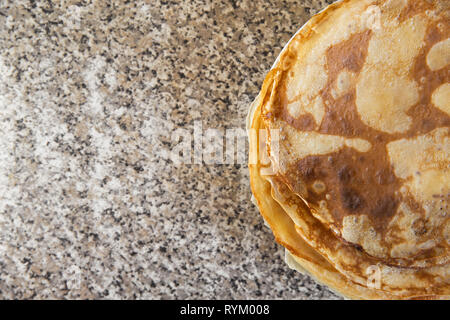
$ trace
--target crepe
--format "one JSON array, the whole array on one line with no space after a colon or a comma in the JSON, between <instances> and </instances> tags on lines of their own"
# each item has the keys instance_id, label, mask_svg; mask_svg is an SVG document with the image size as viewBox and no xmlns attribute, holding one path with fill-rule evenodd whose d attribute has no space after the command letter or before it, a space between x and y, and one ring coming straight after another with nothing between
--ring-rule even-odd
<instances>
[{"instance_id":1,"label":"crepe","mask_svg":"<svg viewBox=\"0 0 450 320\"><path fill-rule=\"evenodd\" d=\"M262 214L272 229L278 241L286 247L296 264L310 273L319 281L350 298L375 299L447 299L450 295L450 221L449 217L450 187L450 86L449 82L450 42L449 35L450 1L424 0L349 0L335 3L309 21L290 41L267 76L258 97L252 105L248 119L250 142L250 157L249 164L252 190Z\"/></svg>"}]
</instances>

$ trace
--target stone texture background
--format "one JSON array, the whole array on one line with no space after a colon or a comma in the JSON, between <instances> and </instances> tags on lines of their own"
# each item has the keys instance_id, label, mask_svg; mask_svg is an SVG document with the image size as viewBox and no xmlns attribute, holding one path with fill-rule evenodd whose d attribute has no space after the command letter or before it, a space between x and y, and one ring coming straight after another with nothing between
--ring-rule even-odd
<instances>
[{"instance_id":1,"label":"stone texture background","mask_svg":"<svg viewBox=\"0 0 450 320\"><path fill-rule=\"evenodd\" d=\"M298 0L188 1L90 1L86 0L36 1L0 1L0 298L98 298L131 299L334 299L339 298L309 278L291 270L284 264L284 250L277 244L251 201L246 164L224 165L175 164L163 154L175 146L171 135L178 128L192 130L195 121L201 121L203 129L245 128L244 122L249 104L257 94L264 78L283 46L302 24L331 1Z\"/></svg>"}]
</instances>

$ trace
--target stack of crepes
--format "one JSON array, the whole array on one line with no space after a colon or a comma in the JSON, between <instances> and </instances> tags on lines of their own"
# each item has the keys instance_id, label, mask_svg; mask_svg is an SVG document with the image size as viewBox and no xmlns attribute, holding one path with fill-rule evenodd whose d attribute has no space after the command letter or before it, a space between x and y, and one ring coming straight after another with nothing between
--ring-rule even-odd
<instances>
[{"instance_id":1,"label":"stack of crepes","mask_svg":"<svg viewBox=\"0 0 450 320\"><path fill-rule=\"evenodd\" d=\"M291 267L308 274L345 297L356 299L448 299L450 295L450 208L450 82L450 45L449 32L450 16L448 0L344 0L333 4L310 20L289 42L266 77L260 93L251 107L247 122L250 140L250 157L249 164L252 190L261 214L272 230L276 240L286 248L286 260Z\"/></svg>"}]
</instances>

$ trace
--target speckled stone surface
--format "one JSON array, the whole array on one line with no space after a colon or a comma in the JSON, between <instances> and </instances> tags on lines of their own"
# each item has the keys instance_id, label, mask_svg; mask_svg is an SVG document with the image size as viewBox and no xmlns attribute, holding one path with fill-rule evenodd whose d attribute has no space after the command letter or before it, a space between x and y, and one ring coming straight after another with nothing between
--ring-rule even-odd
<instances>
[{"instance_id":1,"label":"speckled stone surface","mask_svg":"<svg viewBox=\"0 0 450 320\"><path fill-rule=\"evenodd\" d=\"M163 155L175 145L172 134L179 128L191 131L195 122L201 121L203 129L243 128L249 104L257 94L265 75L284 45L298 28L330 1L299 0L295 1L205 1L90 1L86 0L42 1L0 1L0 298L23 298L207 299L338 299L335 295L309 278L291 270L285 265L283 248L277 244L252 203L246 164L177 164Z\"/></svg>"}]
</instances>

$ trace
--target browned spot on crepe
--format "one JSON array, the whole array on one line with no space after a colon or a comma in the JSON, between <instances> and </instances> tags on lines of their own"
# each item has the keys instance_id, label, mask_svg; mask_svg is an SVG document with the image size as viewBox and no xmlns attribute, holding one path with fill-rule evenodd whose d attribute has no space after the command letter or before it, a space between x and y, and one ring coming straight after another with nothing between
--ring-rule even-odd
<instances>
[{"instance_id":1,"label":"browned spot on crepe","mask_svg":"<svg viewBox=\"0 0 450 320\"><path fill-rule=\"evenodd\" d=\"M430 10L434 8L434 5L430 2L425 1L409 0L407 5L401 12L399 17L399 21L402 22L410 18L427 10Z\"/></svg>"},{"instance_id":2,"label":"browned spot on crepe","mask_svg":"<svg viewBox=\"0 0 450 320\"><path fill-rule=\"evenodd\" d=\"M411 137L429 132L438 127L450 126L450 117L444 112L433 106L431 99L433 92L442 84L450 81L450 70L448 66L440 70L434 71L430 70L427 64L426 59L428 53L435 44L450 37L450 25L449 21L439 21L429 27L423 48L416 59L411 75L415 81L420 85L420 95L419 102L406 113L415 120L405 137ZM437 26L440 22L445 26L441 31Z\"/></svg>"},{"instance_id":3,"label":"browned spot on crepe","mask_svg":"<svg viewBox=\"0 0 450 320\"><path fill-rule=\"evenodd\" d=\"M332 57L336 57L336 59L328 59L328 70L329 84L334 83L339 71L345 69L356 73L360 71L362 68L366 59L368 46L372 31L368 30L367 31L353 35L347 40L330 48L327 55ZM291 116L287 109L288 100L286 94L286 88L282 88L278 91L277 100L279 104L278 112L277 116L281 117L282 120L298 130L305 131L311 131L316 128L316 124L314 118L308 114L295 118ZM285 78L287 74L286 72L280 83L285 83ZM333 111L329 111L329 115L333 116ZM325 93L329 90L325 89ZM346 126L344 122L342 126ZM347 120L352 121L352 119Z\"/></svg>"},{"instance_id":4,"label":"browned spot on crepe","mask_svg":"<svg viewBox=\"0 0 450 320\"><path fill-rule=\"evenodd\" d=\"M366 60L369 42L372 34L372 30L366 30L366 31L352 35L349 39L329 48L327 52L327 58L328 74L331 81L335 80L339 72L344 69L357 73L360 72Z\"/></svg>"}]
</instances>

